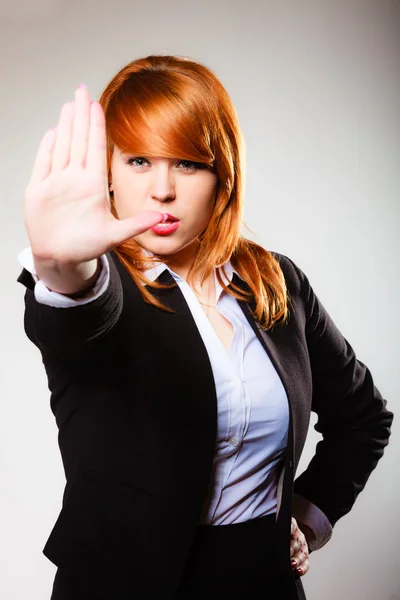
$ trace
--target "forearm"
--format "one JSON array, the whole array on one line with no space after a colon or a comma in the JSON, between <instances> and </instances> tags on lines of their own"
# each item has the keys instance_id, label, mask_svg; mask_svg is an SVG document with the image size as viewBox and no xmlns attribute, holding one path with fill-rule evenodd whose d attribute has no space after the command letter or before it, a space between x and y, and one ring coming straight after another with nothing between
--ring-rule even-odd
<instances>
[{"instance_id":1,"label":"forearm","mask_svg":"<svg viewBox=\"0 0 400 600\"><path fill-rule=\"evenodd\" d=\"M107 334L116 324L123 308L123 291L118 270L110 256L106 255L101 258L102 271L91 292L82 299L75 299L57 292L49 291L41 280L37 281L37 274L25 269L17 280L27 287L25 298L25 330L30 340L45 354L51 357L60 356L76 356L79 351L91 343Z\"/></svg>"},{"instance_id":2,"label":"forearm","mask_svg":"<svg viewBox=\"0 0 400 600\"><path fill-rule=\"evenodd\" d=\"M37 276L49 290L63 294L74 298L78 298L94 285L97 279L101 270L100 259L94 259L83 263L73 264L61 263L54 260L44 259L34 256L34 262Z\"/></svg>"}]
</instances>

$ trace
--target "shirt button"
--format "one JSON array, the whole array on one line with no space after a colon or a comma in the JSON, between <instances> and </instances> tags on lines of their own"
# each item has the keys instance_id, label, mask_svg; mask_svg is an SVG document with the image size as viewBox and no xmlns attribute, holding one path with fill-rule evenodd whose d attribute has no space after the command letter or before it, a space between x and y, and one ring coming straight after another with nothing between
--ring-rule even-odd
<instances>
[{"instance_id":1,"label":"shirt button","mask_svg":"<svg viewBox=\"0 0 400 600\"><path fill-rule=\"evenodd\" d=\"M233 446L237 446L238 444L238 439L236 437L232 437L229 441L230 445Z\"/></svg>"},{"instance_id":2,"label":"shirt button","mask_svg":"<svg viewBox=\"0 0 400 600\"><path fill-rule=\"evenodd\" d=\"M234 388L238 387L240 384L240 380L236 379L232 379L230 383L231 383L231 387Z\"/></svg>"}]
</instances>

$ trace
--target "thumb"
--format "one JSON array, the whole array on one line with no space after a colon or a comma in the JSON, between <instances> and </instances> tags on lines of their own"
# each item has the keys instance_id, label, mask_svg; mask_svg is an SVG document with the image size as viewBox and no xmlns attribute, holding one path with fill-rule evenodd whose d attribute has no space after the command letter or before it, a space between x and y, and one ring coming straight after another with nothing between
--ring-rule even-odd
<instances>
[{"instance_id":1,"label":"thumb","mask_svg":"<svg viewBox=\"0 0 400 600\"><path fill-rule=\"evenodd\" d=\"M140 234L157 224L166 220L163 213L156 211L145 211L131 217L121 220L115 219L113 220L110 234L113 241L116 245L122 243L127 240Z\"/></svg>"}]
</instances>

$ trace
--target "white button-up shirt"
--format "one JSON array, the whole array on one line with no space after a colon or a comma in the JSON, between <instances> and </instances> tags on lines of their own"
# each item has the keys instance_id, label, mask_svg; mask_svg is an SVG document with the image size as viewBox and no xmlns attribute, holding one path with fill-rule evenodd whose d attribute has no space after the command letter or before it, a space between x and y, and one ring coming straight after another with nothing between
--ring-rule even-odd
<instances>
[{"instance_id":1,"label":"white button-up shirt","mask_svg":"<svg viewBox=\"0 0 400 600\"><path fill-rule=\"evenodd\" d=\"M170 271L186 299L209 355L215 383L218 406L217 436L210 494L205 503L201 522L216 525L238 523L275 512L277 507L277 480L287 440L289 417L288 399L280 378L235 298L223 290L215 274L216 298L217 309L233 326L234 336L228 353L207 317L190 286L179 275ZM228 278L225 283L229 283L233 275L233 267L228 263L224 267ZM167 267L161 264L151 270L155 276Z\"/></svg>"}]
</instances>

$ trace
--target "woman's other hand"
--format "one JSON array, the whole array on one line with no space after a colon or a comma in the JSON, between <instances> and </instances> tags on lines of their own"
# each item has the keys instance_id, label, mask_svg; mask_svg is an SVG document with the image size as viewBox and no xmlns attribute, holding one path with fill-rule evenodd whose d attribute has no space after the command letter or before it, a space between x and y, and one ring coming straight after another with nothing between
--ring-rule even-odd
<instances>
[{"instance_id":1,"label":"woman's other hand","mask_svg":"<svg viewBox=\"0 0 400 600\"><path fill-rule=\"evenodd\" d=\"M290 556L292 566L299 576L303 576L309 569L309 552L306 537L299 527L296 519L292 516L291 529Z\"/></svg>"},{"instance_id":2,"label":"woman's other hand","mask_svg":"<svg viewBox=\"0 0 400 600\"><path fill-rule=\"evenodd\" d=\"M25 222L33 254L36 259L55 262L61 264L78 264L96 259L120 243L143 232L163 220L162 212L149 211L125 220L118 220L111 214L108 184L105 119L103 110L99 102L91 102L89 93L85 86L79 86L75 93L75 101L63 104L58 126L50 130L44 135L37 153L31 178L26 189L24 209Z\"/></svg>"}]
</instances>

